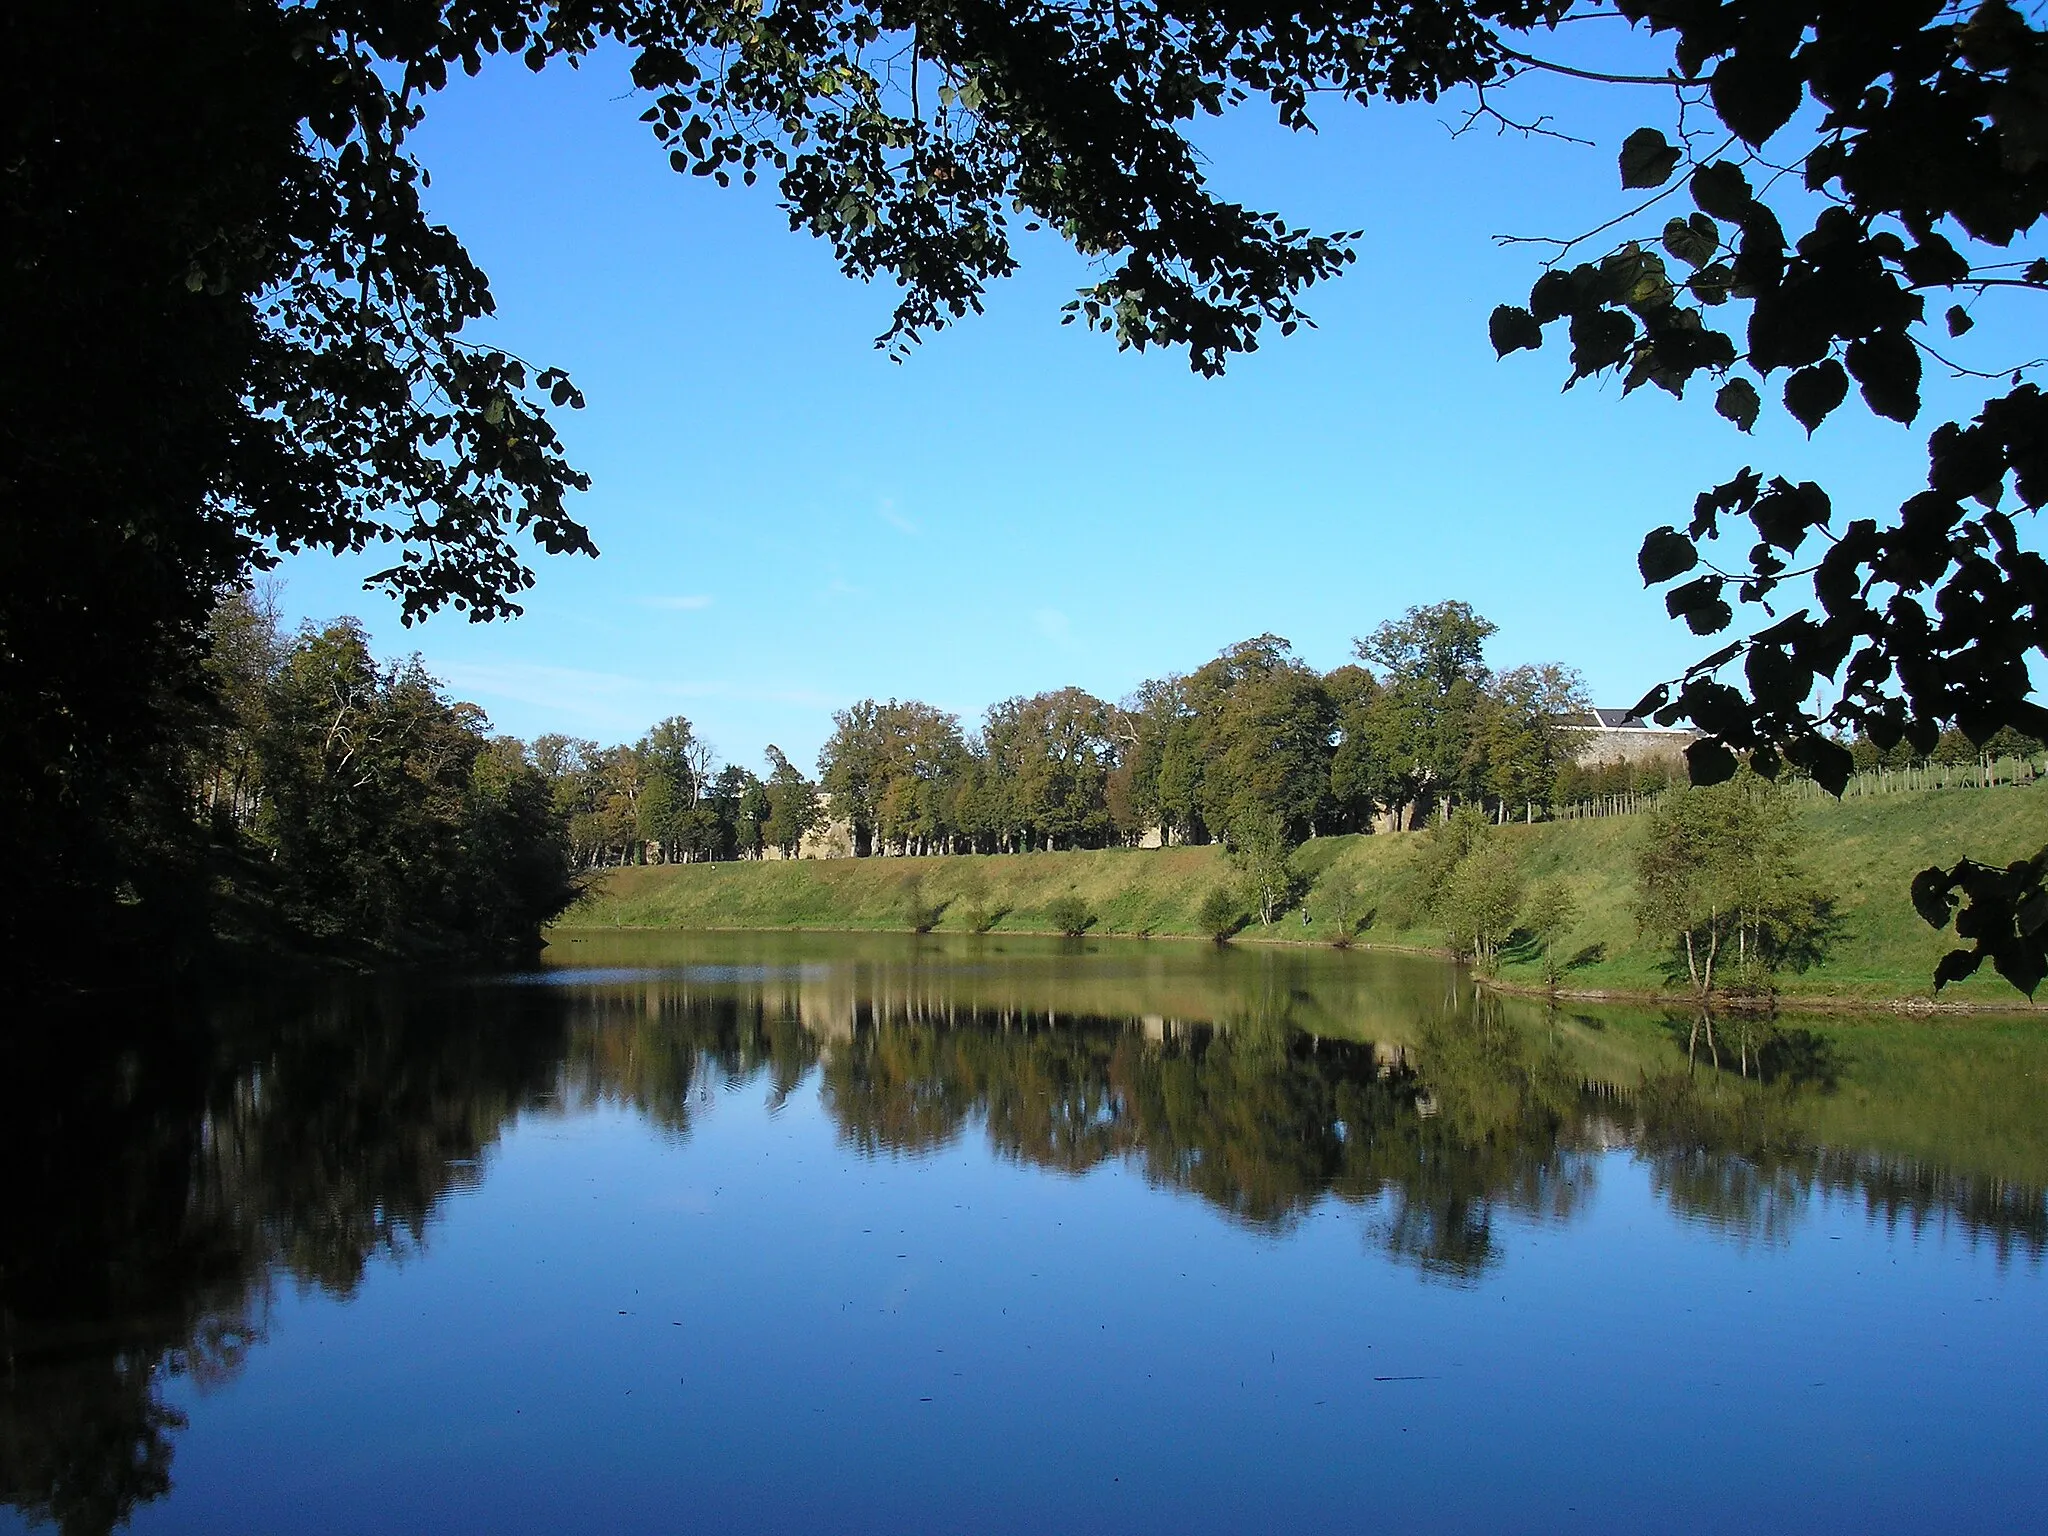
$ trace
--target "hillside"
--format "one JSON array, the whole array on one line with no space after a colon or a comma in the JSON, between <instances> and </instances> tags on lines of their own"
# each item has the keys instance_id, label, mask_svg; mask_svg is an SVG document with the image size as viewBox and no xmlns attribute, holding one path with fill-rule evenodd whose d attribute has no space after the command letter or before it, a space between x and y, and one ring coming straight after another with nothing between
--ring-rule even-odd
<instances>
[{"instance_id":1,"label":"hillside","mask_svg":"<svg viewBox=\"0 0 2048 1536\"><path fill-rule=\"evenodd\" d=\"M941 906L938 929L961 932L978 889L998 932L1048 932L1047 907L1061 896L1079 895L1095 913L1092 933L1198 937L1196 911L1206 894L1231 878L1220 847L992 856L706 864L618 869L602 874L559 926L686 929L756 928L904 929L915 881L928 905ZM1799 809L1807 867L1836 904L1840 924L1825 960L1806 972L1781 978L1787 995L1891 1000L1928 997L1932 967L1955 938L1928 928L1911 910L1907 892L1913 874L1930 863L1962 856L2003 864L2048 844L2048 784L2024 787L1898 793L1843 802L1811 801ZM1639 815L1502 828L1530 882L1561 877L1573 886L1582 914L1559 952L1576 957L1566 988L1653 993L1666 987L1666 958L1640 940L1629 914L1634 849L1645 823ZM1324 838L1303 846L1295 861L1311 884L1305 903L1268 929L1250 926L1238 942L1329 942L1335 935L1317 901L1316 885L1339 867L1352 873L1374 914L1359 942L1404 947L1438 947L1443 936L1408 912L1405 891L1418 840L1412 835ZM1996 978L1977 978L1943 993L1944 1001L1990 1004L2021 1001ZM1500 976L1510 984L1537 984L1536 957L1510 953Z\"/></svg>"}]
</instances>

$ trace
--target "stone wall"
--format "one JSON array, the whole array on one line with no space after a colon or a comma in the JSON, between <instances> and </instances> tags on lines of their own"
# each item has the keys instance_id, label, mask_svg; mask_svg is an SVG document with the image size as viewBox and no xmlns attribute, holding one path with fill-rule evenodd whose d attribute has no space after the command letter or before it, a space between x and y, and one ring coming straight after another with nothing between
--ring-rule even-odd
<instances>
[{"instance_id":1,"label":"stone wall","mask_svg":"<svg viewBox=\"0 0 2048 1536\"><path fill-rule=\"evenodd\" d=\"M1694 730L1627 727L1583 728L1575 760L1582 767L1657 761L1675 761L1682 758L1685 748L1701 734Z\"/></svg>"}]
</instances>

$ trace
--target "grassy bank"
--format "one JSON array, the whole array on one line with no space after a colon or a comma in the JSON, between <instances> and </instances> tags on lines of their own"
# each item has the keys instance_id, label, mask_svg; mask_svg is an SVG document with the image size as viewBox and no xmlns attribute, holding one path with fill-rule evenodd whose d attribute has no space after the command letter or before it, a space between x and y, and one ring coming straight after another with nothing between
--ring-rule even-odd
<instances>
[{"instance_id":1,"label":"grassy bank","mask_svg":"<svg viewBox=\"0 0 2048 1536\"><path fill-rule=\"evenodd\" d=\"M604 874L563 921L563 927L903 929L915 880L927 904L940 907L939 930L960 931L974 902L999 913L996 932L1048 932L1048 908L1059 898L1078 895L1093 910L1093 933L1199 937L1196 913L1205 895L1231 878L1221 850L1213 847L1000 856L748 863L623 869ZM1934 964L1955 939L1929 928L1912 912L1907 893L1912 874L1931 863L1966 856L2003 864L2048 844L2048 784L2033 787L1921 792L1802 806L1808 868L1835 903L1839 924L1825 960L1809 970L1781 978L1787 995L1877 1000L1926 998ZM1559 952L1574 957L1567 989L1649 993L1669 988L1668 956L1642 940L1630 917L1634 850L1646 824L1639 816L1502 828L1530 882L1564 878L1577 894L1581 915ZM1374 914L1361 943L1434 948L1442 933L1405 913L1415 836L1319 838L1299 851L1296 863L1311 883L1305 904L1268 929L1249 927L1239 941L1329 942L1335 936L1315 888L1335 868L1350 872ZM1943 1000L1982 1004L2022 1001L1995 978L1977 978L1944 991ZM1510 984L1538 984L1537 956L1509 951L1500 978Z\"/></svg>"}]
</instances>

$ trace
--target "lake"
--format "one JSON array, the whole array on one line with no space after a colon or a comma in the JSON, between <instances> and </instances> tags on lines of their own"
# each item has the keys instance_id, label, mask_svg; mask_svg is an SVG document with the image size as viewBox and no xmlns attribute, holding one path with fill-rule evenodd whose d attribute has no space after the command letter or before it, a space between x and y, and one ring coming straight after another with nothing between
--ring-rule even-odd
<instances>
[{"instance_id":1,"label":"lake","mask_svg":"<svg viewBox=\"0 0 2048 1536\"><path fill-rule=\"evenodd\" d=\"M0 1529L166 1532L472 1532L2007 1531L2048 1525L2048 1028L2028 1020L1720 1019L1710 1044L1683 1012L1563 1007L1477 995L1462 973L1427 957L1129 941L590 933L559 935L538 970L516 977L319 986L20 1018L5 1048L7 1213L0 1227Z\"/></svg>"}]
</instances>

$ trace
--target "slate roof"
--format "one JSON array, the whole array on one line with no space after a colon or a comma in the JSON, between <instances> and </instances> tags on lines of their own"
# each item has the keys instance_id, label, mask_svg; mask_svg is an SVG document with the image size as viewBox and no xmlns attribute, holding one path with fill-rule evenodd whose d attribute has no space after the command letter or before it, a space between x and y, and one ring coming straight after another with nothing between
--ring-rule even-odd
<instances>
[{"instance_id":1,"label":"slate roof","mask_svg":"<svg viewBox=\"0 0 2048 1536\"><path fill-rule=\"evenodd\" d=\"M1608 730L1628 730L1659 731L1663 729L1647 719L1623 709L1594 708L1586 714L1567 717L1564 723L1575 726Z\"/></svg>"}]
</instances>

